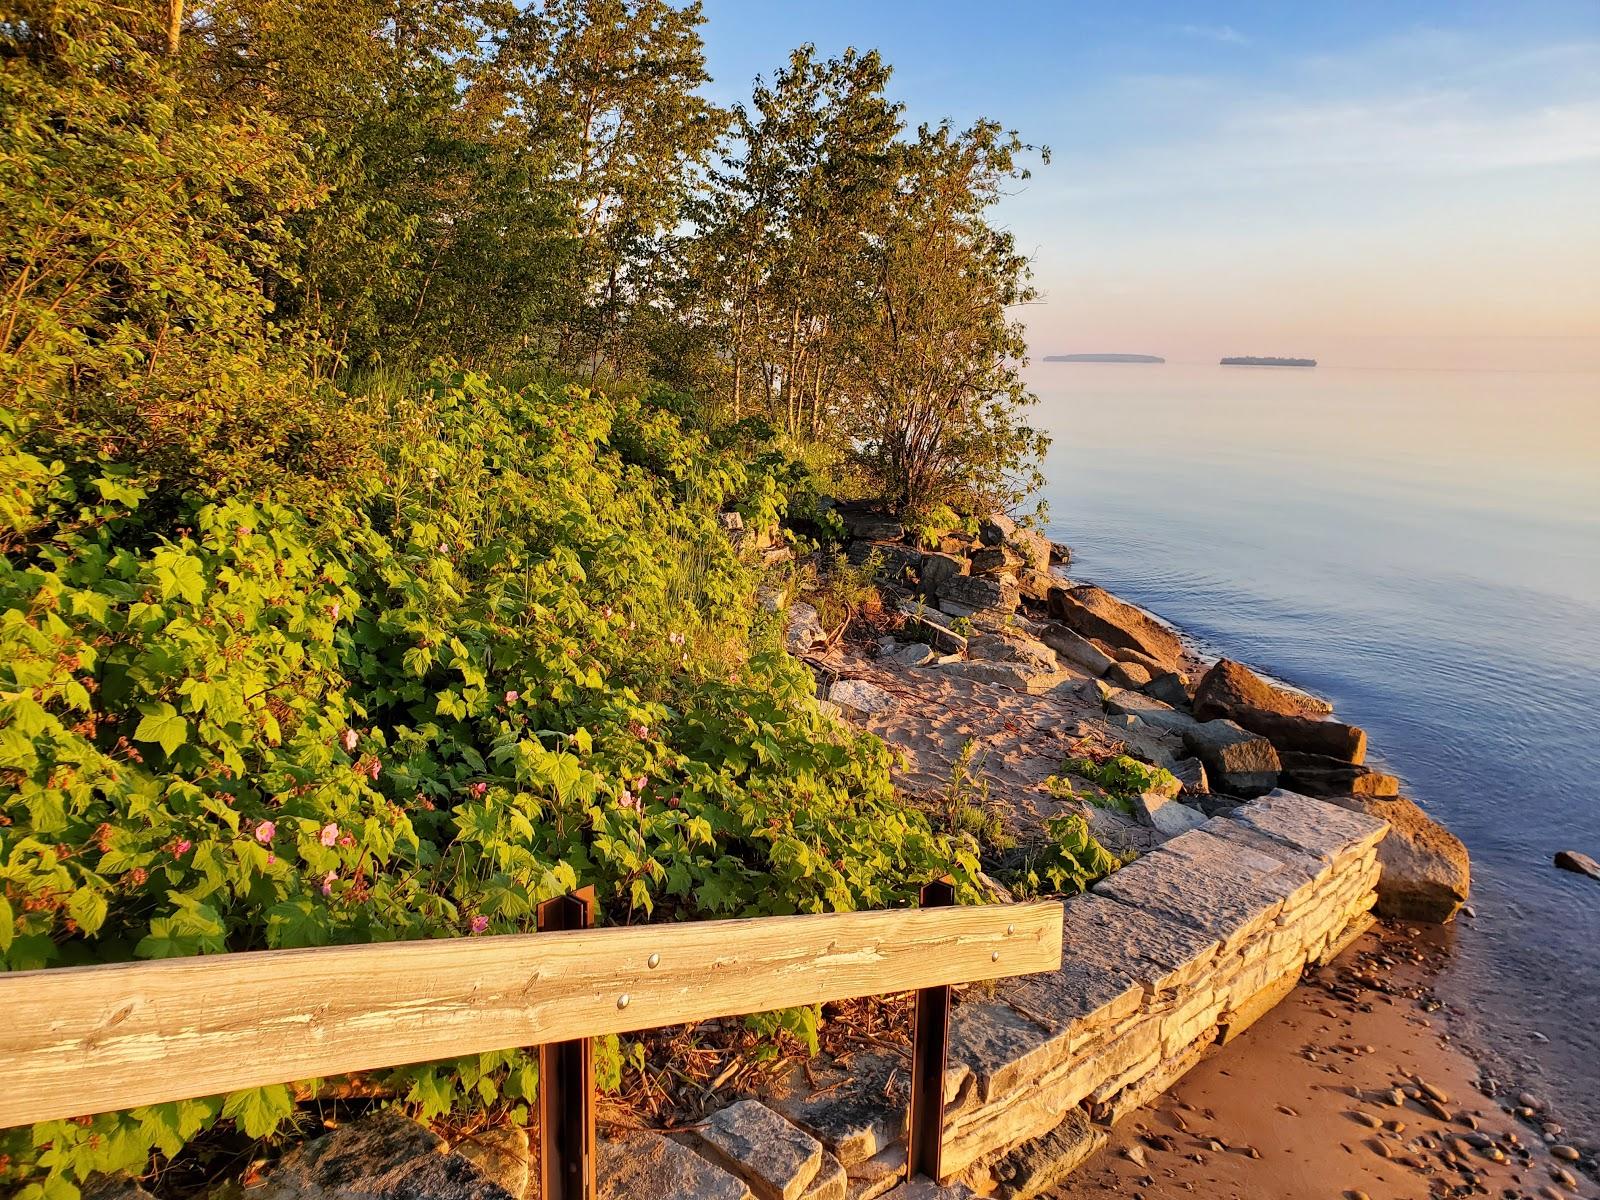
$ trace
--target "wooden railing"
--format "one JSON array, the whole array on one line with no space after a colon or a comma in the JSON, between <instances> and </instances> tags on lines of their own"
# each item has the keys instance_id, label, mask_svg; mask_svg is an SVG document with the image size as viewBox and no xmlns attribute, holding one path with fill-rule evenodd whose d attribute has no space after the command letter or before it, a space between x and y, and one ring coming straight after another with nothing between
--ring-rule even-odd
<instances>
[{"instance_id":1,"label":"wooden railing","mask_svg":"<svg viewBox=\"0 0 1600 1200\"><path fill-rule=\"evenodd\" d=\"M937 1178L949 985L1056 969L1060 965L1063 913L1058 902L956 908L947 883L924 888L922 909L863 912L592 929L590 900L567 896L541 907L540 933L243 953L172 960L0 973L0 1127L85 1115L301 1079L317 1078L524 1046L541 1046L541 1153L544 1200L593 1196L592 1037L874 994L918 991L908 1174Z\"/></svg>"}]
</instances>

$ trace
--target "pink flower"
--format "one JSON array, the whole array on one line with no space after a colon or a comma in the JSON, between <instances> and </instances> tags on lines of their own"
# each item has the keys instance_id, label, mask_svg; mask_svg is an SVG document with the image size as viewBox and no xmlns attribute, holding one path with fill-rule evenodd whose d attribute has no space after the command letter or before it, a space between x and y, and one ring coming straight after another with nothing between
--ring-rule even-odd
<instances>
[{"instance_id":1,"label":"pink flower","mask_svg":"<svg viewBox=\"0 0 1600 1200\"><path fill-rule=\"evenodd\" d=\"M177 858L186 853L192 848L192 842L188 839L180 839L174 845L172 849L172 857Z\"/></svg>"},{"instance_id":2,"label":"pink flower","mask_svg":"<svg viewBox=\"0 0 1600 1200\"><path fill-rule=\"evenodd\" d=\"M685 641L685 635L678 632L670 633L668 639L670 644L674 646L682 646Z\"/></svg>"},{"instance_id":3,"label":"pink flower","mask_svg":"<svg viewBox=\"0 0 1600 1200\"><path fill-rule=\"evenodd\" d=\"M480 781L472 784L468 789L472 796L480 799L484 797L488 789L488 783Z\"/></svg>"},{"instance_id":4,"label":"pink flower","mask_svg":"<svg viewBox=\"0 0 1600 1200\"><path fill-rule=\"evenodd\" d=\"M336 621L340 618L341 608L340 602L336 601L332 603L330 610L332 619Z\"/></svg>"},{"instance_id":5,"label":"pink flower","mask_svg":"<svg viewBox=\"0 0 1600 1200\"><path fill-rule=\"evenodd\" d=\"M612 610L610 606L605 606L602 610L602 614L605 619L609 620L612 615Z\"/></svg>"},{"instance_id":6,"label":"pink flower","mask_svg":"<svg viewBox=\"0 0 1600 1200\"><path fill-rule=\"evenodd\" d=\"M470 923L470 929L473 934L480 934L485 932L489 926L489 919L483 915L478 915L473 917Z\"/></svg>"},{"instance_id":7,"label":"pink flower","mask_svg":"<svg viewBox=\"0 0 1600 1200\"><path fill-rule=\"evenodd\" d=\"M335 823L331 822L322 827L320 834L320 841L323 846L330 847L335 845L339 837L339 826Z\"/></svg>"},{"instance_id":8,"label":"pink flower","mask_svg":"<svg viewBox=\"0 0 1600 1200\"><path fill-rule=\"evenodd\" d=\"M339 846L347 848L353 846L355 842L354 836L348 833L343 833L338 840Z\"/></svg>"},{"instance_id":9,"label":"pink flower","mask_svg":"<svg viewBox=\"0 0 1600 1200\"><path fill-rule=\"evenodd\" d=\"M339 735L339 742L342 749L347 753L354 753L359 743L359 734L353 729L347 728Z\"/></svg>"},{"instance_id":10,"label":"pink flower","mask_svg":"<svg viewBox=\"0 0 1600 1200\"><path fill-rule=\"evenodd\" d=\"M632 810L637 810L639 806L639 801L629 789L623 788L618 796L618 802L621 807Z\"/></svg>"},{"instance_id":11,"label":"pink flower","mask_svg":"<svg viewBox=\"0 0 1600 1200\"><path fill-rule=\"evenodd\" d=\"M264 845L269 844L274 838L276 831L275 821L266 820L259 823L254 832L255 840Z\"/></svg>"},{"instance_id":12,"label":"pink flower","mask_svg":"<svg viewBox=\"0 0 1600 1200\"><path fill-rule=\"evenodd\" d=\"M333 884L337 879L338 875L336 871L330 870L324 876L321 883L321 890L323 895L330 895L332 890Z\"/></svg>"},{"instance_id":13,"label":"pink flower","mask_svg":"<svg viewBox=\"0 0 1600 1200\"><path fill-rule=\"evenodd\" d=\"M515 690L509 690L505 692L505 703L510 704L515 703L519 698L519 692Z\"/></svg>"},{"instance_id":14,"label":"pink flower","mask_svg":"<svg viewBox=\"0 0 1600 1200\"><path fill-rule=\"evenodd\" d=\"M269 853L266 860L268 866L276 863L276 855Z\"/></svg>"},{"instance_id":15,"label":"pink flower","mask_svg":"<svg viewBox=\"0 0 1600 1200\"><path fill-rule=\"evenodd\" d=\"M634 784L634 790L642 793L646 786L648 781L646 776L642 775L635 779Z\"/></svg>"},{"instance_id":16,"label":"pink flower","mask_svg":"<svg viewBox=\"0 0 1600 1200\"><path fill-rule=\"evenodd\" d=\"M366 773L370 780L375 782L378 779L380 771L380 762L375 755L366 766Z\"/></svg>"}]
</instances>

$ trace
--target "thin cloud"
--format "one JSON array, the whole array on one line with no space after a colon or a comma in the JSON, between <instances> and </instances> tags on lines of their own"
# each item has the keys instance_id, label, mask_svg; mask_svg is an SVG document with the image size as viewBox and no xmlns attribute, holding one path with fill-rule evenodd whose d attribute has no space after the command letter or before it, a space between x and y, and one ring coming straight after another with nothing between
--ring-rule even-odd
<instances>
[{"instance_id":1,"label":"thin cloud","mask_svg":"<svg viewBox=\"0 0 1600 1200\"><path fill-rule=\"evenodd\" d=\"M1184 24L1174 28L1174 32L1185 36L1213 41L1219 43L1243 46L1249 44L1251 40L1229 25L1211 26L1192 24Z\"/></svg>"}]
</instances>

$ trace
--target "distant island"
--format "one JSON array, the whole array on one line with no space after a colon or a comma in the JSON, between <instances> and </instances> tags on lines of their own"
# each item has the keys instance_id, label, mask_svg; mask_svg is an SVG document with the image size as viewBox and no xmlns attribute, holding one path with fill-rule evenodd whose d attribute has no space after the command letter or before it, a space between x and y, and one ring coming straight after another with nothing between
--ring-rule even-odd
<instances>
[{"instance_id":1,"label":"distant island","mask_svg":"<svg viewBox=\"0 0 1600 1200\"><path fill-rule=\"evenodd\" d=\"M1165 363L1165 359L1159 356L1138 354L1102 353L1051 355L1043 357L1044 362L1098 363Z\"/></svg>"},{"instance_id":2,"label":"distant island","mask_svg":"<svg viewBox=\"0 0 1600 1200\"><path fill-rule=\"evenodd\" d=\"M1315 359L1306 358L1241 356L1237 357L1223 357L1220 361L1221 365L1269 366L1282 367L1314 367L1318 364Z\"/></svg>"}]
</instances>

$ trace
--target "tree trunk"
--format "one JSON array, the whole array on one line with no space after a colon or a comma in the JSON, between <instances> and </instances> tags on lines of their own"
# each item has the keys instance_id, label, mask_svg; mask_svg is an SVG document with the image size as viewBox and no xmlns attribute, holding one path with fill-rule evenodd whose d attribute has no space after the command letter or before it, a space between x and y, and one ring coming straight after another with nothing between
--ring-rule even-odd
<instances>
[{"instance_id":1,"label":"tree trunk","mask_svg":"<svg viewBox=\"0 0 1600 1200\"><path fill-rule=\"evenodd\" d=\"M167 0L167 21L166 52L169 57L176 56L180 48L181 29L184 11L184 0Z\"/></svg>"}]
</instances>

